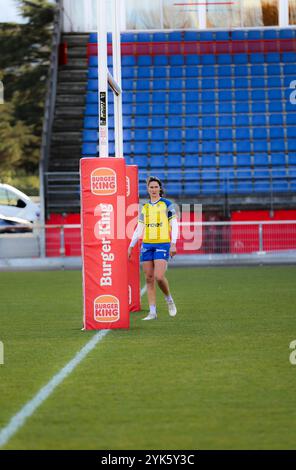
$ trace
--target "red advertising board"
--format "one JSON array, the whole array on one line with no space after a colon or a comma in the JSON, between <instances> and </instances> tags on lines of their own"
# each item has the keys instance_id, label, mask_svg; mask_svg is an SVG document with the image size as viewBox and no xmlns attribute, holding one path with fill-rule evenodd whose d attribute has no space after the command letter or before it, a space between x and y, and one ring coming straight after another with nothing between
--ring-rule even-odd
<instances>
[{"instance_id":1,"label":"red advertising board","mask_svg":"<svg viewBox=\"0 0 296 470\"><path fill-rule=\"evenodd\" d=\"M127 212L126 216L127 230L127 245L129 245L135 228L136 228L139 216L139 203L138 180L138 167L135 165L126 165L127 191ZM128 262L128 277L129 299L129 308L131 312L141 311L140 279L140 274L139 243L137 243L132 252L132 256Z\"/></svg>"},{"instance_id":2,"label":"red advertising board","mask_svg":"<svg viewBox=\"0 0 296 470\"><path fill-rule=\"evenodd\" d=\"M81 189L81 220L82 242L83 278L84 312L84 328L88 330L93 329L128 328L129 324L127 259L126 220L126 170L124 158L81 158L80 163Z\"/></svg>"}]
</instances>

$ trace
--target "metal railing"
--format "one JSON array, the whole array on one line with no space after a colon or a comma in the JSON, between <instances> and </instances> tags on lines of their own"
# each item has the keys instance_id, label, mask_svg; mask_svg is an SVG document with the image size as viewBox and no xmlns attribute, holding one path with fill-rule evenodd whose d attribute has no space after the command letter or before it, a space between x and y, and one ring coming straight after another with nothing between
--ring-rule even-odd
<instances>
[{"instance_id":1,"label":"metal railing","mask_svg":"<svg viewBox=\"0 0 296 470\"><path fill-rule=\"evenodd\" d=\"M212 222L179 222L179 238L177 244L178 253L184 255L217 255L226 254L230 256L260 254L265 253L282 254L294 251L296 256L296 220L262 221ZM81 257L81 224L48 224L44 226L38 224L34 224L32 233L20 233L0 234L0 259L11 258L42 257L40 246L40 233L46 232L46 257Z\"/></svg>"}]
</instances>

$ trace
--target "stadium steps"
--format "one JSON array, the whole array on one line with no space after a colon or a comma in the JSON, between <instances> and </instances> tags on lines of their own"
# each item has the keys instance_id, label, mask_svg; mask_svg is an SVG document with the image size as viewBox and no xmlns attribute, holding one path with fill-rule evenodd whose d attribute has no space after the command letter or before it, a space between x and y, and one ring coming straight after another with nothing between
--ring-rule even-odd
<instances>
[{"instance_id":1,"label":"stadium steps","mask_svg":"<svg viewBox=\"0 0 296 470\"><path fill-rule=\"evenodd\" d=\"M48 175L46 175L46 194L47 192L46 204L47 212L62 212L66 210L69 212L79 212L79 194L77 194L77 181L73 186L73 179L68 176L69 172L78 172L81 153L83 121L88 70L87 53L88 34L64 34L62 37L62 43L66 44L67 58L64 64L59 65L57 85L56 105L52 132L50 154L48 165ZM61 173L61 181L57 184L54 178L56 172Z\"/></svg>"}]
</instances>

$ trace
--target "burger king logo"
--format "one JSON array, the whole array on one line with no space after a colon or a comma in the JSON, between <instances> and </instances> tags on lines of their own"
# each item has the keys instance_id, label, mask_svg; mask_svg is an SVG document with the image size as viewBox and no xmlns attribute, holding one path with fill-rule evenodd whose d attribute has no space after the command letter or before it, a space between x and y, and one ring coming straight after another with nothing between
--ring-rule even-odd
<instances>
[{"instance_id":1,"label":"burger king logo","mask_svg":"<svg viewBox=\"0 0 296 470\"><path fill-rule=\"evenodd\" d=\"M118 298L114 296L110 295L101 295L94 300L94 317L95 321L103 323L117 322L120 318L120 304Z\"/></svg>"},{"instance_id":2,"label":"burger king logo","mask_svg":"<svg viewBox=\"0 0 296 470\"><path fill-rule=\"evenodd\" d=\"M94 170L91 174L91 192L96 195L105 196L115 194L117 191L117 181L116 174L114 170L110 168L99 168Z\"/></svg>"}]
</instances>

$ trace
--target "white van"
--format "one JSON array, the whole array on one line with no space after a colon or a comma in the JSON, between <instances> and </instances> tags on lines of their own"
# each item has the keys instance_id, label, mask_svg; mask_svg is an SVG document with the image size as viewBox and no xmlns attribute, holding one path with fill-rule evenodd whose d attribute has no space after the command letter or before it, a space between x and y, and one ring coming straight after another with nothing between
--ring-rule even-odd
<instances>
[{"instance_id":1,"label":"white van","mask_svg":"<svg viewBox=\"0 0 296 470\"><path fill-rule=\"evenodd\" d=\"M26 195L22 192L15 188L7 184L0 184L0 213L6 216L13 217L18 217L29 221L34 222L38 220L40 215L40 207L35 203Z\"/></svg>"}]
</instances>

